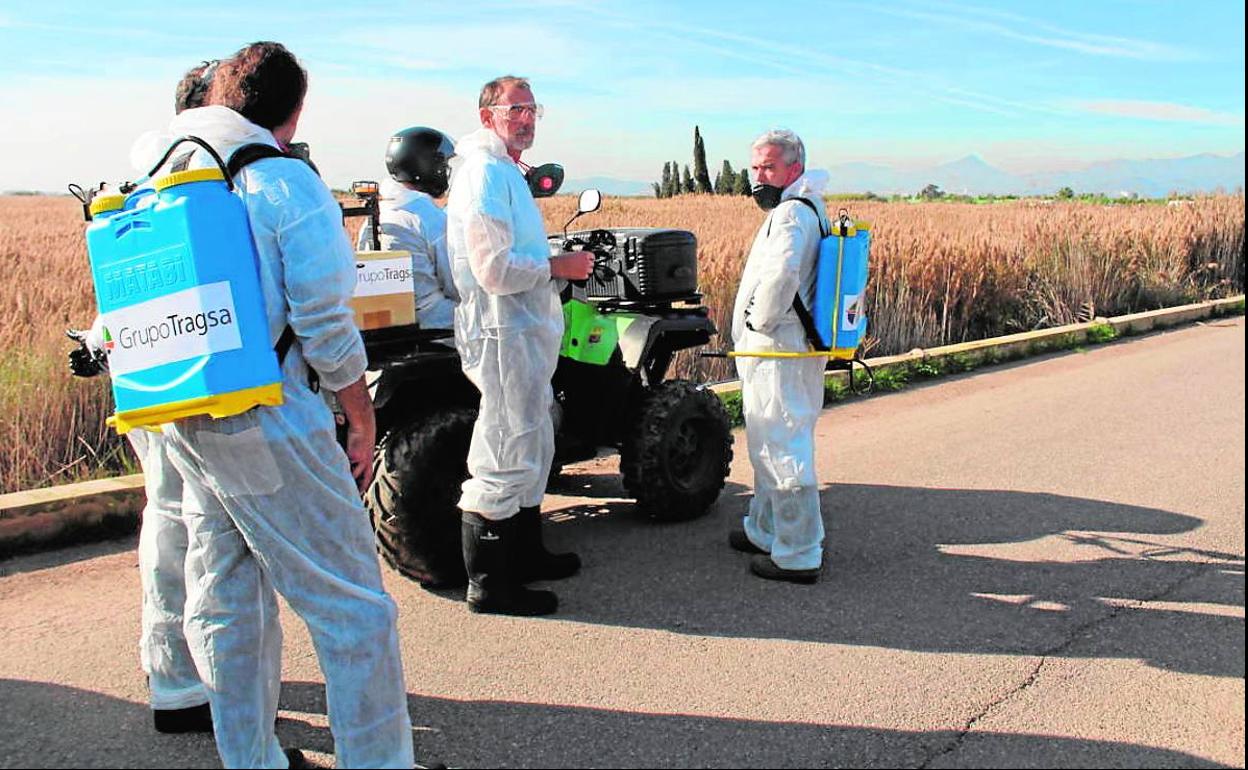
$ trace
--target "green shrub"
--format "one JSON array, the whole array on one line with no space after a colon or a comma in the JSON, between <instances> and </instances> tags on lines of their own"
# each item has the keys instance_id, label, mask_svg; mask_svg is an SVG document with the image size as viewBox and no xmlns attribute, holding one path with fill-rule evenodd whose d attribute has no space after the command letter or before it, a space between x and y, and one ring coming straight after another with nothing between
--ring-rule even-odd
<instances>
[{"instance_id":1,"label":"green shrub","mask_svg":"<svg viewBox=\"0 0 1248 770\"><path fill-rule=\"evenodd\" d=\"M1111 341L1119 336L1118 332L1112 324L1102 323L1097 323L1088 328L1087 333L1087 342L1090 344L1099 344Z\"/></svg>"}]
</instances>

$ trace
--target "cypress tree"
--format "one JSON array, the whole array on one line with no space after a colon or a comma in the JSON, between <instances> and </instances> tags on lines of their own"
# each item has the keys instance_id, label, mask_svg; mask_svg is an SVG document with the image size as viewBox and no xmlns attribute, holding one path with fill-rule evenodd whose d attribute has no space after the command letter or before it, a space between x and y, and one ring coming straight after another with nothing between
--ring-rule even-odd
<instances>
[{"instance_id":1,"label":"cypress tree","mask_svg":"<svg viewBox=\"0 0 1248 770\"><path fill-rule=\"evenodd\" d=\"M657 197L663 198L670 197L671 193L671 183L670 164L666 161L663 167L661 181L659 184L660 189Z\"/></svg>"},{"instance_id":2,"label":"cypress tree","mask_svg":"<svg viewBox=\"0 0 1248 770\"><path fill-rule=\"evenodd\" d=\"M682 194L682 189L680 171L680 166L677 161L671 161L671 178L670 193L668 197L672 197Z\"/></svg>"},{"instance_id":3,"label":"cypress tree","mask_svg":"<svg viewBox=\"0 0 1248 770\"><path fill-rule=\"evenodd\" d=\"M751 193L751 185L748 168L742 168L738 177L733 192L739 195L749 196Z\"/></svg>"},{"instance_id":4,"label":"cypress tree","mask_svg":"<svg viewBox=\"0 0 1248 770\"><path fill-rule=\"evenodd\" d=\"M660 183L656 182L650 183L656 198L662 198L661 191Z\"/></svg>"},{"instance_id":5,"label":"cypress tree","mask_svg":"<svg viewBox=\"0 0 1248 770\"><path fill-rule=\"evenodd\" d=\"M693 176L696 183L696 191L700 193L712 193L712 187L707 166L704 142L700 134L699 127L695 125L694 144L694 163Z\"/></svg>"},{"instance_id":6,"label":"cypress tree","mask_svg":"<svg viewBox=\"0 0 1248 770\"><path fill-rule=\"evenodd\" d=\"M694 193L696 189L695 182L690 173L689 165L685 165L683 169L683 176L682 185L684 193Z\"/></svg>"},{"instance_id":7,"label":"cypress tree","mask_svg":"<svg viewBox=\"0 0 1248 770\"><path fill-rule=\"evenodd\" d=\"M715 193L719 195L726 195L733 194L737 179L737 175L731 166L729 161L725 158L720 172L717 177L715 188Z\"/></svg>"}]
</instances>

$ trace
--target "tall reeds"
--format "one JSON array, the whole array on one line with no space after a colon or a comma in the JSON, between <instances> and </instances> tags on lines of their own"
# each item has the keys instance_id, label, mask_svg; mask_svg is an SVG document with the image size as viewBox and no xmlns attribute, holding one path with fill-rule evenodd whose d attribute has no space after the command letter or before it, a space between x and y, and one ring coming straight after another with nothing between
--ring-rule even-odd
<instances>
[{"instance_id":1,"label":"tall reeds","mask_svg":"<svg viewBox=\"0 0 1248 770\"><path fill-rule=\"evenodd\" d=\"M1244 196L1209 196L1171 205L1020 201L996 204L836 202L872 225L872 260L868 296L870 355L881 355L1240 293L1244 286ZM0 309L0 342L0 490L10 491L126 471L134 467L121 441L103 424L112 407L107 381L71 378L64 360L72 344L63 335L67 327L86 327L94 317L95 305L86 258L80 206L70 197L0 196ZM573 229L620 226L665 227L691 230L698 236L700 286L721 335L711 346L729 348L732 304L746 253L763 215L748 198L691 195L672 199L607 198L600 211L577 220ZM676 361L677 375L711 381L732 376L730 363L685 354ZM549 233L558 233L575 208L575 197L563 196L541 201Z\"/></svg>"}]
</instances>

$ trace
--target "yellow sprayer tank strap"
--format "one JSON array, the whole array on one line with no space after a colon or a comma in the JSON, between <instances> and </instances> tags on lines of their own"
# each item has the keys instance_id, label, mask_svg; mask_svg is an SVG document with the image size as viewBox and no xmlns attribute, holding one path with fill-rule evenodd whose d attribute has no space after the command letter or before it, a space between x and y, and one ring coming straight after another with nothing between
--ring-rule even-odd
<instances>
[{"instance_id":1,"label":"yellow sprayer tank strap","mask_svg":"<svg viewBox=\"0 0 1248 770\"><path fill-rule=\"evenodd\" d=\"M843 265L844 249L846 236L840 236L838 239L837 274L835 293L835 298L833 310L834 314L832 320L832 335L829 343L829 347L835 347L837 341L839 330L839 321L841 313L841 305L842 301L841 284Z\"/></svg>"}]
</instances>

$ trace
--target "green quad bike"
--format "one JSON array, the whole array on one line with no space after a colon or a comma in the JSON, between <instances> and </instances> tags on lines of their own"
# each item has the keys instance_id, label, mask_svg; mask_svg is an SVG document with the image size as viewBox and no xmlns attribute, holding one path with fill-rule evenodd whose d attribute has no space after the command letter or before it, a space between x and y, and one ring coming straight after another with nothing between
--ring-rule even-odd
<instances>
[{"instance_id":1,"label":"green quad bike","mask_svg":"<svg viewBox=\"0 0 1248 770\"><path fill-rule=\"evenodd\" d=\"M657 520L689 519L706 513L723 489L733 452L728 415L716 395L704 385L666 377L676 352L706 344L718 333L697 290L696 239L687 231L648 229L598 230L566 233L562 237L552 236L552 251L586 249L595 252L595 273L581 285L570 285L563 295L565 332L553 384L555 394L556 452L552 480L565 463L593 457L602 447L618 450L623 484L642 512ZM462 482L468 477L467 456L480 395L461 371L459 358L443 331L402 327L363 332L369 357L379 440L375 458L375 478L365 498L383 558L401 573L432 588L464 584L458 502ZM583 192L573 220L600 207L598 190Z\"/></svg>"}]
</instances>

